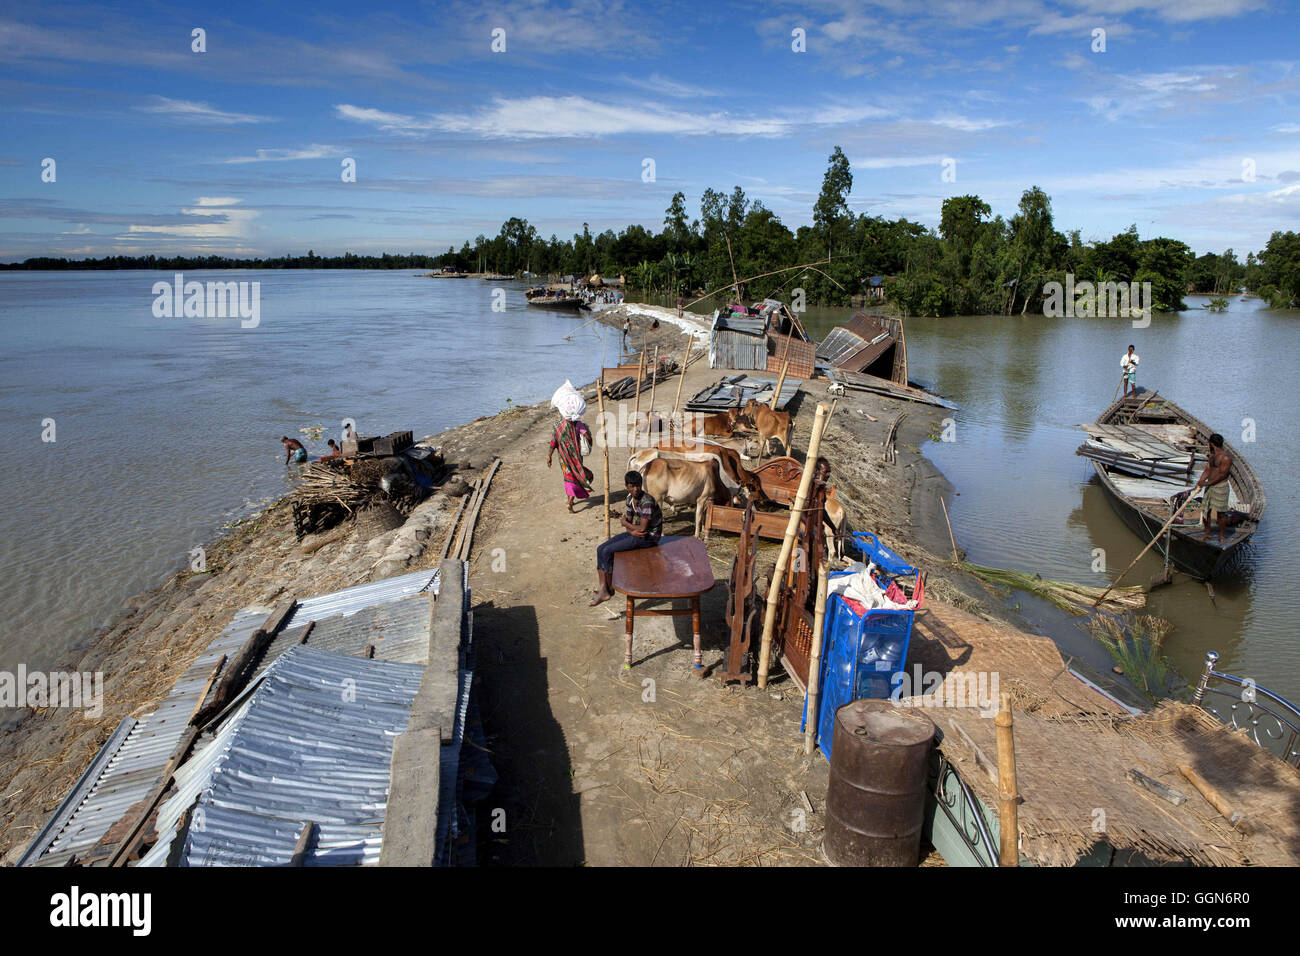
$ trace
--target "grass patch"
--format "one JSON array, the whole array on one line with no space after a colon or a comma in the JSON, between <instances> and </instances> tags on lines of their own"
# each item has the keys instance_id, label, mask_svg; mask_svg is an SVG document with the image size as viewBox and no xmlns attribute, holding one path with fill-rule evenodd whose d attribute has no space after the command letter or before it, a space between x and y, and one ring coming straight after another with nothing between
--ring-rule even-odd
<instances>
[{"instance_id":1,"label":"grass patch","mask_svg":"<svg viewBox=\"0 0 1300 956\"><path fill-rule=\"evenodd\" d=\"M1088 629L1106 649L1112 658L1134 684L1139 687L1155 702L1167 687L1172 669L1162 653L1162 645L1173 627L1167 620L1149 615L1139 617L1128 624L1117 618L1096 613L1088 621Z\"/></svg>"}]
</instances>

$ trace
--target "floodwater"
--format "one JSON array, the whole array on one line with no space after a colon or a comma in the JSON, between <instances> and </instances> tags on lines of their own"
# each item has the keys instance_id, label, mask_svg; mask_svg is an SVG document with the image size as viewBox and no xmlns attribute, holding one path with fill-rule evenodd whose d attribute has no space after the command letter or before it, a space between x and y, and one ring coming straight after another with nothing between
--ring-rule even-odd
<instances>
[{"instance_id":1,"label":"floodwater","mask_svg":"<svg viewBox=\"0 0 1300 956\"><path fill-rule=\"evenodd\" d=\"M1258 300L1233 297L1226 315L1201 308L1207 297L1186 296L1187 312L1155 315L1144 330L1123 319L980 316L905 320L910 376L958 404L950 441L935 441L923 449L955 487L948 505L956 538L972 562L1104 587L1145 545L1119 520L1086 460L1073 454L1084 437L1077 425L1092 421L1115 396L1121 355L1132 342L1141 358L1138 382L1179 404L1232 442L1259 474L1269 498L1263 522L1233 571L1213 581L1213 600L1204 585L1183 577L1149 595L1148 611L1175 625L1165 644L1167 656L1186 680L1194 683L1209 650L1220 654L1219 668L1300 702L1300 568L1294 543L1300 539L1300 436L1294 420L1300 399L1296 357L1300 354L1300 311L1268 311ZM1110 658L1083 634L1076 618L1019 593L1007 599L1066 650L1108 670ZM849 314L848 310L811 310L804 320L815 339ZM1161 571L1164 562L1152 549L1123 582L1142 585ZM1107 572L1093 571L1095 549L1103 549Z\"/></svg>"},{"instance_id":2,"label":"floodwater","mask_svg":"<svg viewBox=\"0 0 1300 956\"><path fill-rule=\"evenodd\" d=\"M417 438L520 404L546 399L567 378L580 385L599 375L601 342L592 329L580 329L590 316L528 307L520 283L418 278L410 271L230 271L185 273L185 280L259 282L260 324L244 329L239 318L155 318L153 283L174 278L157 272L0 272L0 429L7 457L0 474L0 670L47 668L64 649L81 645L127 596L157 584L166 574L190 563L190 551L210 541L225 523L253 513L291 488L280 436L300 438L314 457L351 417L363 435L412 430ZM493 289L504 289L504 311L493 311ZM299 430L324 425L318 441Z\"/></svg>"}]
</instances>

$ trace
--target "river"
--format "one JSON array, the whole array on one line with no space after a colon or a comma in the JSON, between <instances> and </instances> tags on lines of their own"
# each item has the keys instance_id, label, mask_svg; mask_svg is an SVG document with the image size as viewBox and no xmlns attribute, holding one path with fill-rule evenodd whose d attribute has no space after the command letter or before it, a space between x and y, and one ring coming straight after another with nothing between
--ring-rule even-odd
<instances>
[{"instance_id":1,"label":"river","mask_svg":"<svg viewBox=\"0 0 1300 956\"><path fill-rule=\"evenodd\" d=\"M1186 296L1187 312L1155 315L1144 330L1118 319L976 316L905 320L910 375L958 404L950 441L934 441L924 450L956 489L949 506L956 537L972 562L1104 587L1144 546L1114 512L1088 461L1073 454L1084 437L1077 425L1092 421L1115 396L1121 355L1132 342L1141 358L1138 382L1169 398L1226 436L1256 469L1269 496L1261 526L1235 570L1214 581L1214 600L1204 586L1184 577L1150 595L1148 610L1174 624L1164 646L1169 659L1186 680L1194 682L1210 649L1220 654L1219 667L1300 702L1300 568L1293 543L1300 534L1300 437L1293 419L1300 395L1296 358L1300 353L1300 312L1267 310L1258 299L1233 296L1226 315L1202 309L1206 296ZM1069 615L1019 593L1007 599L1066 650L1105 667L1111 663ZM809 333L819 339L849 311L821 309L805 316ZM1124 583L1144 583L1162 569L1162 559L1152 551ZM1092 571L1095 548L1104 549L1108 574ZM1254 422L1254 441L1243 432Z\"/></svg>"},{"instance_id":2,"label":"river","mask_svg":"<svg viewBox=\"0 0 1300 956\"><path fill-rule=\"evenodd\" d=\"M598 376L601 342L590 328L564 340L589 317L526 306L522 283L420 278L408 271L230 271L185 273L185 280L259 282L260 322L246 329L237 318L155 318L152 285L173 276L154 272L0 272L0 430L8 456L0 475L0 575L0 670L47 668L64 650L82 644L127 596L157 584L230 521L253 513L292 487L280 436L300 438L313 455L324 453L344 418L354 418L362 435L411 429L418 438L518 404L546 399L566 377L580 384ZM504 311L493 312L494 288L504 288ZM299 432L310 426L326 427L318 441Z\"/></svg>"},{"instance_id":3,"label":"river","mask_svg":"<svg viewBox=\"0 0 1300 956\"><path fill-rule=\"evenodd\" d=\"M156 583L229 522L254 512L292 487L279 436L299 437L317 455L344 418L354 418L363 434L408 429L421 436L548 395L566 378L585 383L598 375L601 341L582 316L528 307L521 284L420 278L408 271L286 271L187 273L185 279L260 282L260 323L243 329L238 319L156 318L152 285L171 276L152 272L0 272L0 426L9 454L0 482L6 506L0 518L0 670L42 667L89 636L126 596ZM1174 623L1166 654L1187 680L1194 680L1209 649L1221 654L1221 668L1300 700L1300 571L1289 544L1300 532L1299 437L1290 419L1298 400L1294 358L1300 351L1300 313L1270 311L1233 296L1228 314L1211 314L1191 295L1186 313L1155 316L1148 329L1117 320L981 316L907 320L910 375L958 403L951 442L936 441L924 449L956 488L950 503L954 531L972 561L1091 584L1109 581L1092 570L1094 549L1103 548L1111 575L1128 564L1143 544L1115 516L1087 461L1074 455L1082 431L1114 395L1120 355L1131 341L1142 358L1139 379L1224 433L1251 461L1270 495L1265 519L1237 570L1215 582L1214 601L1202 585L1184 579L1151 595L1150 611ZM1040 601L1015 594L1006 600L1067 651L1105 668L1110 660L1071 617ZM803 317L818 339L850 312L815 308ZM1144 582L1161 569L1159 557L1147 556L1130 580ZM1254 420L1256 441L1244 441L1241 422ZM299 432L312 425L327 429L318 441ZM495 288L504 288L504 311L493 311Z\"/></svg>"}]
</instances>

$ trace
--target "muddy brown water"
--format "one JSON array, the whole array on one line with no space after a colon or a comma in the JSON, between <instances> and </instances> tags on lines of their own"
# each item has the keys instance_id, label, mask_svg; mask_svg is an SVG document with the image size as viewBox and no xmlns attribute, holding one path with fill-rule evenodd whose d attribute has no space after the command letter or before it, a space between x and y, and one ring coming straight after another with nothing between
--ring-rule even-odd
<instances>
[{"instance_id":1,"label":"muddy brown water","mask_svg":"<svg viewBox=\"0 0 1300 956\"><path fill-rule=\"evenodd\" d=\"M1154 316L1146 329L1119 319L978 316L906 320L910 376L959 404L948 441L933 441L924 450L955 487L949 505L955 535L972 562L1104 587L1145 545L1119 520L1087 461L1073 454L1084 434L1076 426L1092 420L1115 396L1121 355L1132 342L1141 358L1138 381L1181 405L1234 443L1259 474L1269 498L1264 521L1234 569L1215 580L1213 601L1203 585L1185 578L1150 594L1148 609L1175 625L1166 643L1168 657L1186 681L1196 681L1208 650L1220 653L1219 669L1248 678L1294 701L1300 701L1300 570L1294 544L1300 531L1299 435L1293 421L1300 393L1294 358L1300 351L1300 311L1268 311L1255 299L1233 298L1225 315L1202 309L1206 297L1188 296L1186 312ZM1075 618L1025 594L1013 594L1006 600L1068 651L1096 660L1095 650ZM804 316L810 334L819 338L849 312L822 308ZM1125 583L1144 583L1162 570L1163 560L1153 552L1142 559ZM1096 549L1105 553L1106 572L1093 571Z\"/></svg>"}]
</instances>

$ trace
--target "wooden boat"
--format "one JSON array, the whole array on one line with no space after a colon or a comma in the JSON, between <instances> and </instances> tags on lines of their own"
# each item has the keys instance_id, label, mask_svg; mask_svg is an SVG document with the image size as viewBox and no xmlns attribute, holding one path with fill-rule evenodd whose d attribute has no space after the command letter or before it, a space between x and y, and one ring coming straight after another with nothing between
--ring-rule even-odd
<instances>
[{"instance_id":1,"label":"wooden boat","mask_svg":"<svg viewBox=\"0 0 1300 956\"><path fill-rule=\"evenodd\" d=\"M527 290L525 296L528 304L545 308L566 309L575 309L581 306L584 302L583 298L579 295L548 290L543 287Z\"/></svg>"},{"instance_id":2,"label":"wooden boat","mask_svg":"<svg viewBox=\"0 0 1300 956\"><path fill-rule=\"evenodd\" d=\"M1149 391L1118 399L1099 415L1094 425L1081 426L1090 437L1075 453L1091 460L1098 477L1119 517L1145 542L1150 540L1178 508L1174 497L1193 488L1207 464L1211 428L1175 404ZM1224 447L1233 460L1229 476L1229 509L1247 516L1221 540L1217 535L1217 521L1209 535L1202 529L1200 503L1192 502L1154 549L1163 555L1168 540L1170 560L1179 568L1199 578L1209 579L1231 564L1258 527L1266 505L1266 495L1257 475L1238 450L1225 441Z\"/></svg>"}]
</instances>

